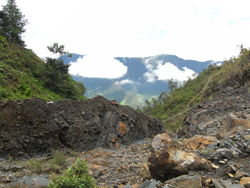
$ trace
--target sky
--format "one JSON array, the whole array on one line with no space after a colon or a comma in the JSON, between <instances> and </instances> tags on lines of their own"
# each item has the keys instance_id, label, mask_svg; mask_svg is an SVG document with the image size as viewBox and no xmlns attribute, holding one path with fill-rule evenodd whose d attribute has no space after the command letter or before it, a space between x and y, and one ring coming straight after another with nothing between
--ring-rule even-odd
<instances>
[{"instance_id":1,"label":"sky","mask_svg":"<svg viewBox=\"0 0 250 188\"><path fill-rule=\"evenodd\" d=\"M50 57L53 55L47 50L47 46L51 45L56 42L65 45L65 50L74 53L82 54L87 56L78 60L78 64L72 64L70 71L75 74L77 69L85 68L88 73L87 77L120 77L126 73L126 68L112 57L146 57L155 55L166 54L176 55L181 58L202 61L212 60L217 61L222 61L231 57L239 55L239 49L237 46L243 44L244 47L250 48L250 23L249 0L179 0L90 0L73 0L69 1L63 0L15 0L18 6L29 22L24 33L23 38L28 48L32 49L39 57ZM0 0L0 5L6 5L6 0ZM96 71L97 66L106 74ZM117 71L110 71L115 68ZM172 70L170 66L168 70Z\"/></svg>"}]
</instances>

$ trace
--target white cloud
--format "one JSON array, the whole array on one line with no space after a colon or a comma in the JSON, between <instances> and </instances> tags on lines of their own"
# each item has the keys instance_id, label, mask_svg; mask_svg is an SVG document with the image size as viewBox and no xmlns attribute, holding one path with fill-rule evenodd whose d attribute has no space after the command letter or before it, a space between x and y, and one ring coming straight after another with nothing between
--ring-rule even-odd
<instances>
[{"instance_id":1,"label":"white cloud","mask_svg":"<svg viewBox=\"0 0 250 188\"><path fill-rule=\"evenodd\" d=\"M209 60L220 60L229 59L232 55L237 56L239 52L235 46L242 44L246 47L250 47L250 40L246 40L250 32L249 0L227 1L229 0L212 0L208 1L192 0L188 1L184 0L157 0L153 1L137 0L104 0L71 0L70 2L65 0L18 0L17 4L26 16L30 23L27 27L24 39L28 47L34 50L40 57L51 56L46 47L56 42L60 44L64 44L67 50L73 53L92 55L97 55L104 52L113 57L139 57L152 56L160 54L173 54L185 59L190 59L202 61ZM5 5L7 1L1 0L0 5Z\"/></svg>"},{"instance_id":2,"label":"white cloud","mask_svg":"<svg viewBox=\"0 0 250 188\"><path fill-rule=\"evenodd\" d=\"M162 61L158 61L157 63L156 61L156 68L153 68L153 65L149 66L149 64L146 64L146 67L150 70L144 74L148 82L153 82L157 80L167 80L172 79L180 81L188 80L186 79L190 78L194 76L192 75L196 73L192 70L187 68L188 67L183 67L184 70L180 70L174 65L168 62L164 64L163 63Z\"/></svg>"},{"instance_id":3,"label":"white cloud","mask_svg":"<svg viewBox=\"0 0 250 188\"><path fill-rule=\"evenodd\" d=\"M120 85L131 83L135 83L131 80L127 79L119 81L115 82Z\"/></svg>"},{"instance_id":4,"label":"white cloud","mask_svg":"<svg viewBox=\"0 0 250 188\"><path fill-rule=\"evenodd\" d=\"M69 68L69 73L73 75L79 75L85 77L106 78L117 78L121 77L127 73L127 67L117 60L111 57L108 57L104 55L97 56L93 56L89 55L91 56L84 56L83 58L79 58L78 57L77 62L71 62L71 66Z\"/></svg>"}]
</instances>

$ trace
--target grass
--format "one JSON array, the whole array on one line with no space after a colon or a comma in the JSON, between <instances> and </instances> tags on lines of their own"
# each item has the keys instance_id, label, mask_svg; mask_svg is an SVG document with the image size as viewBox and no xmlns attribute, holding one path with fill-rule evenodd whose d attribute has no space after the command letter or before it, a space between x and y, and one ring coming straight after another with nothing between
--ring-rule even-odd
<instances>
[{"instance_id":1,"label":"grass","mask_svg":"<svg viewBox=\"0 0 250 188\"><path fill-rule=\"evenodd\" d=\"M24 166L30 170L30 171L39 173L42 172L42 165L41 161L32 158L32 159L29 160L24 163Z\"/></svg>"},{"instance_id":2,"label":"grass","mask_svg":"<svg viewBox=\"0 0 250 188\"><path fill-rule=\"evenodd\" d=\"M51 152L53 153L52 156L53 158L51 160L51 164L62 166L65 165L66 161L66 157L64 152L63 151L55 150Z\"/></svg>"},{"instance_id":3,"label":"grass","mask_svg":"<svg viewBox=\"0 0 250 188\"><path fill-rule=\"evenodd\" d=\"M73 157L76 158L81 156L81 153L79 153L70 149L65 149L67 150L53 150L52 153L52 157L50 158L32 158L24 162L22 161L16 161L12 158L10 158L9 162L19 165L27 169L31 172L39 174L42 173L62 173L66 168L69 164L71 162L67 162L67 158L69 157ZM0 164L1 166L1 162Z\"/></svg>"}]
</instances>

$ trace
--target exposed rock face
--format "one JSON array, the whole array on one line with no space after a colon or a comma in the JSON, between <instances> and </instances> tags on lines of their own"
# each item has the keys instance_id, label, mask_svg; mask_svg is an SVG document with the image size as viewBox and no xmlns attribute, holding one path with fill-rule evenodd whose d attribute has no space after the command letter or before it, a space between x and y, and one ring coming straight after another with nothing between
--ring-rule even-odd
<instances>
[{"instance_id":1,"label":"exposed rock face","mask_svg":"<svg viewBox=\"0 0 250 188\"><path fill-rule=\"evenodd\" d=\"M122 106L108 100L98 95L97 97L83 101L79 101L59 100L55 102L46 103L44 100L37 98L13 101L14 100L0 101L0 157L5 157L10 156L15 157L27 155L32 156L32 155L48 153L52 149L56 149L66 147L80 151L92 149L96 147L117 147L121 144L127 145L135 141L163 132L163 127L162 123L156 119L137 112L132 108L128 106Z\"/></svg>"},{"instance_id":2,"label":"exposed rock face","mask_svg":"<svg viewBox=\"0 0 250 188\"><path fill-rule=\"evenodd\" d=\"M199 171L203 170L208 171L213 171L206 159L198 157L194 152L184 150L181 145L176 142L172 142L170 136L166 133L156 135L153 141L151 147L151 154L149 155L148 162L149 169L152 177L156 179L160 179L162 181L188 173L190 171Z\"/></svg>"},{"instance_id":3,"label":"exposed rock face","mask_svg":"<svg viewBox=\"0 0 250 188\"><path fill-rule=\"evenodd\" d=\"M207 101L203 104L198 105L193 109L190 112L184 119L183 123L179 131L179 137L186 136L184 137L189 138L199 134L200 135L205 135L214 136L218 139L222 139L238 131L243 131L246 129L250 129L250 96L248 93L247 88L243 87L236 89L231 88L227 87L223 93L211 101Z\"/></svg>"}]
</instances>

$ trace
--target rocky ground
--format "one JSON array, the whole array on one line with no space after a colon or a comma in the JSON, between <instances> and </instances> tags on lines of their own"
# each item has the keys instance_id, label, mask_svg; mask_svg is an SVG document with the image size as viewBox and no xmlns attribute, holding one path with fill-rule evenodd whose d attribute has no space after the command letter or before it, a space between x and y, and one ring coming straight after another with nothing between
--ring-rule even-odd
<instances>
[{"instance_id":1,"label":"rocky ground","mask_svg":"<svg viewBox=\"0 0 250 188\"><path fill-rule=\"evenodd\" d=\"M163 133L147 136L134 141L127 145L122 142L112 141L106 142L114 145L111 148L98 147L79 153L70 150L64 153L67 158L67 162L61 168L52 164L55 157L55 153L31 160L18 161L11 156L7 159L6 157L1 159L0 178L3 187L24 186L32 187L39 186L46 186L49 182L49 178L52 173L60 174L62 170L68 168L78 157L89 162L91 173L99 187L132 188L130 187L149 188L159 187L168 188L174 187L177 188L204 188L208 187L223 188L250 188L250 96L247 88L243 87L235 89L228 86L222 93L216 97L194 107L184 119L183 123L179 130L178 134L170 133L172 134ZM116 127L119 131L120 124ZM128 121L124 123L128 127ZM145 137L154 137L153 139Z\"/></svg>"},{"instance_id":2,"label":"rocky ground","mask_svg":"<svg viewBox=\"0 0 250 188\"><path fill-rule=\"evenodd\" d=\"M63 169L65 169L75 162L77 158L83 159L89 163L90 172L95 179L96 183L99 187L122 187L128 184L133 185L133 187L138 187L145 179L141 176L141 172L143 165L147 164L147 159L149 154L150 146L152 139L147 139L137 142L132 145L128 146L121 146L115 149L111 149L97 148L86 152L80 153L75 153L68 155L64 167L65 168L57 169L50 167L49 169L50 162L53 157L49 156L38 158L33 159L39 162L37 163L30 164L30 160L16 161L11 161L2 159L1 162L0 172L1 170L0 179L1 182L0 187L15 187L13 186L22 187L40 187L45 186L49 184L51 174L56 173L60 175ZM37 168L38 164L40 164L40 168Z\"/></svg>"}]
</instances>

